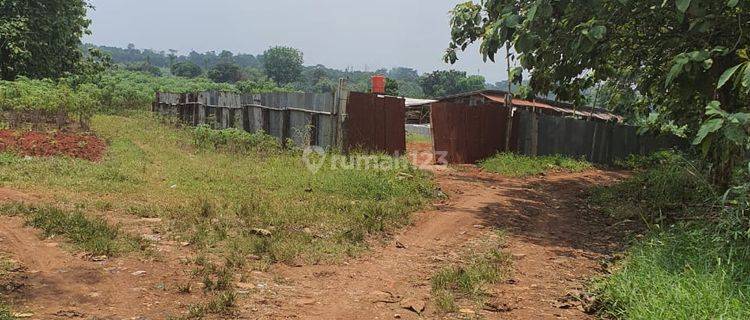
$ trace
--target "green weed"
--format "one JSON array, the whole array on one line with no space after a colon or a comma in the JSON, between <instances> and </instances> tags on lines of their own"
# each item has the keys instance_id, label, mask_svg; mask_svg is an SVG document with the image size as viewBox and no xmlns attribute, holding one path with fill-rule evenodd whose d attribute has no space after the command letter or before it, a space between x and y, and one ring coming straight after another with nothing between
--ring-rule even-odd
<instances>
[{"instance_id":1,"label":"green weed","mask_svg":"<svg viewBox=\"0 0 750 320\"><path fill-rule=\"evenodd\" d=\"M604 187L595 189L591 198L593 203L603 208L604 212L614 217L621 218L627 218L646 219L646 223L657 223L676 216L685 216L695 213L704 214L716 200L717 196L711 185L707 180L690 162L680 155L668 153L660 153L630 163L631 167L635 168L636 172L632 178L611 187Z\"/></svg>"},{"instance_id":2,"label":"green weed","mask_svg":"<svg viewBox=\"0 0 750 320\"><path fill-rule=\"evenodd\" d=\"M0 320L16 320L16 319L11 311L9 307L2 304L0 304Z\"/></svg>"},{"instance_id":3,"label":"green weed","mask_svg":"<svg viewBox=\"0 0 750 320\"><path fill-rule=\"evenodd\" d=\"M666 230L659 230L629 250L627 258L619 263L613 275L603 279L595 284L602 306L602 314L616 318L626 319L750 319L750 256L745 254L736 256L732 253L732 246L718 239L714 233L700 226L685 224L681 224Z\"/></svg>"},{"instance_id":4,"label":"green weed","mask_svg":"<svg viewBox=\"0 0 750 320\"><path fill-rule=\"evenodd\" d=\"M102 219L88 217L79 211L68 212L52 207L39 207L20 204L3 205L0 209L1 214L23 217L28 225L42 230L45 237L56 236L64 236L79 249L95 255L104 255L113 256L123 253L138 250L141 246L140 240L123 234L118 228L110 225Z\"/></svg>"},{"instance_id":5,"label":"green weed","mask_svg":"<svg viewBox=\"0 0 750 320\"><path fill-rule=\"evenodd\" d=\"M500 282L509 275L512 262L509 255L498 250L492 250L485 254L471 257L464 263L443 268L436 274L432 278L432 290L435 303L443 312L454 312L457 308L456 300L460 298L475 301L481 300L486 294L486 286Z\"/></svg>"},{"instance_id":6,"label":"green weed","mask_svg":"<svg viewBox=\"0 0 750 320\"><path fill-rule=\"evenodd\" d=\"M486 171L500 174L512 177L524 177L554 171L559 171L580 172L592 168L593 165L583 160L578 160L562 156L547 156L533 157L508 153L501 153L480 162L479 166Z\"/></svg>"},{"instance_id":7,"label":"green weed","mask_svg":"<svg viewBox=\"0 0 750 320\"><path fill-rule=\"evenodd\" d=\"M593 194L593 200L609 214L621 218L641 217L650 228L647 237L637 241L627 252L626 258L616 263L611 275L595 282L592 289L599 294L600 311L603 317L629 319L750 319L750 247L746 235L747 227L726 229L728 225L745 225L729 223L736 217L733 213L744 209L731 207L717 209L711 205L718 202L713 187L693 164L679 155L663 153L640 160L632 165L637 171L632 178L617 185L599 190Z\"/></svg>"}]
</instances>

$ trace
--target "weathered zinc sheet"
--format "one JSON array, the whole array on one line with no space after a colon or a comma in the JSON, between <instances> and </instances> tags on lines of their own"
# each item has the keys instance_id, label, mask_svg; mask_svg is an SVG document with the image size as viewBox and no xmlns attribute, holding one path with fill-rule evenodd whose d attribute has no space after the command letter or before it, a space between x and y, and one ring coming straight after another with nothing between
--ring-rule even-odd
<instances>
[{"instance_id":1,"label":"weathered zinc sheet","mask_svg":"<svg viewBox=\"0 0 750 320\"><path fill-rule=\"evenodd\" d=\"M379 152L384 152L390 154L404 154L406 149L405 132L405 108L404 99L372 94L351 92L349 95L346 107L347 116L346 125L346 140L345 145L348 150L361 150Z\"/></svg>"},{"instance_id":2,"label":"weathered zinc sheet","mask_svg":"<svg viewBox=\"0 0 750 320\"><path fill-rule=\"evenodd\" d=\"M594 121L589 121L538 114L523 110L517 110L515 115L518 119L517 123L518 141L518 153L528 155L562 155L584 159L595 163L606 164L611 164L619 160L623 160L632 155L645 155L656 151L673 148L683 148L685 144L684 140L674 136L639 135L636 127L624 125Z\"/></svg>"},{"instance_id":3,"label":"weathered zinc sheet","mask_svg":"<svg viewBox=\"0 0 750 320\"><path fill-rule=\"evenodd\" d=\"M506 138L509 113L507 108L499 108L494 105L471 106L464 104L442 102L433 104L431 110L433 139L435 152L447 152L447 162L456 164L473 163L493 155L498 152L506 150Z\"/></svg>"},{"instance_id":4,"label":"weathered zinc sheet","mask_svg":"<svg viewBox=\"0 0 750 320\"><path fill-rule=\"evenodd\" d=\"M182 120L193 125L205 124L217 129L235 128L253 132L263 131L283 141L290 139L298 146L314 145L326 148L332 146L335 138L337 116L333 114L334 108L334 99L332 94L293 93L241 94L222 92L200 92L202 93L184 94L158 93L153 111L164 115L177 116Z\"/></svg>"}]
</instances>

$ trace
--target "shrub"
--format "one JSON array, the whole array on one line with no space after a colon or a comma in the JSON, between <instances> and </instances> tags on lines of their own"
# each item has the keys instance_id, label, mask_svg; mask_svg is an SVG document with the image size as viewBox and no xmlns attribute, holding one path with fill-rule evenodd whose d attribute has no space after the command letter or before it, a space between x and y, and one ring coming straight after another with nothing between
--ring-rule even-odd
<instances>
[{"instance_id":1,"label":"shrub","mask_svg":"<svg viewBox=\"0 0 750 320\"><path fill-rule=\"evenodd\" d=\"M704 214L710 205L714 204L717 196L707 179L693 164L682 155L669 152L661 152L648 157L630 160L629 165L636 169L636 173L632 178L614 186L596 189L593 194L592 201L602 207L606 213L619 218L626 218L639 217L646 218L648 222L660 222L667 218L675 218L679 216L686 216L693 213Z\"/></svg>"},{"instance_id":2,"label":"shrub","mask_svg":"<svg viewBox=\"0 0 750 320\"><path fill-rule=\"evenodd\" d=\"M280 150L281 146L279 142L276 138L262 132L250 133L240 129L233 128L221 130L212 129L206 125L200 125L194 129L193 133L195 144L199 149L224 150L233 153L246 153L255 151L266 152L272 152Z\"/></svg>"}]
</instances>

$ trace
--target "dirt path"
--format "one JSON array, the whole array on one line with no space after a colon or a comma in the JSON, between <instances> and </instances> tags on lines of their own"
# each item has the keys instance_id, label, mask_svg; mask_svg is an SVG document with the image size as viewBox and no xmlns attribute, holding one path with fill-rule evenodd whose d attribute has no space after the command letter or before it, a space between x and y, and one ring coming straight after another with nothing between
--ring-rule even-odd
<instances>
[{"instance_id":1,"label":"dirt path","mask_svg":"<svg viewBox=\"0 0 750 320\"><path fill-rule=\"evenodd\" d=\"M599 171L571 174L554 174L544 177L512 179L482 173L475 169L464 170L442 170L435 172L439 183L450 199L433 211L417 214L414 225L397 236L393 244L377 249L363 257L340 266L277 267L274 272L282 276L289 284L283 297L271 304L261 301L253 306L254 316L268 318L335 319L417 319L421 316L403 309L397 301L401 298L427 302L427 308L420 318L441 318L430 304L430 277L474 240L489 237L496 230L505 230L508 236L506 249L515 257L513 279L492 289L496 301L512 307L510 312L496 313L480 310L478 315L488 318L517 319L586 319L591 317L574 306L563 305L557 300L581 288L582 284L601 271L600 260L608 253L619 248L618 243L604 220L586 208L581 197L591 186L610 183L624 177L618 173Z\"/></svg>"},{"instance_id":2,"label":"dirt path","mask_svg":"<svg viewBox=\"0 0 750 320\"><path fill-rule=\"evenodd\" d=\"M10 279L2 279L4 288L0 289L0 295L9 300L15 311L26 318L43 319L81 318L90 319L164 319L171 315L180 315L184 310L186 305L200 298L176 294L173 286L180 281L190 281L179 262L170 260L160 261L132 258L115 258L97 262L63 249L64 244L54 239L43 239L38 230L24 226L22 219L13 217L0 217L0 252L19 262L20 269L13 273ZM35 202L36 198L8 189L0 188L0 201Z\"/></svg>"},{"instance_id":3,"label":"dirt path","mask_svg":"<svg viewBox=\"0 0 750 320\"><path fill-rule=\"evenodd\" d=\"M595 185L608 184L622 178L623 174L594 170L582 173L564 173L524 179L514 179L483 173L471 166L462 170L434 167L436 179L449 198L432 211L415 214L413 226L407 228L386 245L374 245L374 250L345 264L296 267L274 265L269 272L253 272L249 282L242 285L238 319L395 319L444 318L430 302L430 279L437 270L461 258L461 254L479 241L495 236L496 230L503 230L507 236L505 251L513 255L514 273L511 280L490 288L494 301L511 307L509 312L478 311L480 317L491 319L583 319L593 318L574 306L563 305L557 300L581 288L582 284L601 271L600 261L604 256L619 249L619 238L604 219L585 206L585 191ZM17 311L31 313L34 319L57 319L61 316L106 319L164 319L167 315L182 314L188 303L205 300L200 294L180 295L174 285L192 280L186 274L189 269L173 257L185 254L166 254L159 261L121 258L98 262L89 261L61 248L55 239L41 239L37 230L24 227L19 218L2 218L0 222L0 250L23 264L21 286L10 294ZM0 201L35 201L32 197L0 187ZM405 299L425 302L427 307L422 315L403 309L398 301ZM136 270L146 274L135 275Z\"/></svg>"}]
</instances>

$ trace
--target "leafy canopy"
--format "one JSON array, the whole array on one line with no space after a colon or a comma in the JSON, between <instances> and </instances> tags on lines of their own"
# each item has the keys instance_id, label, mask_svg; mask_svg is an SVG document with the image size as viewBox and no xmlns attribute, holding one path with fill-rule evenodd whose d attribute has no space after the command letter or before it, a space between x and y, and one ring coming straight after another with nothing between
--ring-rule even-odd
<instances>
[{"instance_id":1,"label":"leafy canopy","mask_svg":"<svg viewBox=\"0 0 750 320\"><path fill-rule=\"evenodd\" d=\"M425 74L419 78L419 82L426 96L431 97L441 97L466 92L481 90L485 89L485 78L477 75L473 76L467 76L466 72L453 70L446 71L437 71Z\"/></svg>"},{"instance_id":2,"label":"leafy canopy","mask_svg":"<svg viewBox=\"0 0 750 320\"><path fill-rule=\"evenodd\" d=\"M278 46L268 49L263 56L263 61L266 72L266 74L282 86L299 80L302 74L304 60L302 52L294 48Z\"/></svg>"},{"instance_id":3,"label":"leafy canopy","mask_svg":"<svg viewBox=\"0 0 750 320\"><path fill-rule=\"evenodd\" d=\"M203 72L201 68L196 64L190 61L184 61L182 62L177 62L171 66L171 71L172 75L182 77L190 78L194 78L200 76Z\"/></svg>"},{"instance_id":4,"label":"leafy canopy","mask_svg":"<svg viewBox=\"0 0 750 320\"><path fill-rule=\"evenodd\" d=\"M0 0L0 75L3 80L12 80L19 76L26 76L32 78L57 78L76 71L82 58L82 53L79 48L81 44L80 38L89 32L88 27L91 21L86 18L87 9L93 8L84 0L51 0L39 1L17 0Z\"/></svg>"},{"instance_id":5,"label":"leafy canopy","mask_svg":"<svg viewBox=\"0 0 750 320\"><path fill-rule=\"evenodd\" d=\"M458 52L466 49L472 42L481 42L480 52L485 59L495 61L496 55L508 45L511 49L511 59L518 66L511 71L513 80L520 84L525 70L530 75L529 86L535 94L555 93L559 99L583 104L585 90L604 82L612 82L616 88L635 90L639 95L633 114L645 115L654 111L662 121L687 126L693 134L703 131L708 139L696 139L709 159L724 172L748 144L747 126L715 139L743 142L737 150L723 151L711 136L723 131L716 129L718 121L715 116L707 115L705 106L712 104L712 110L719 108L730 113L746 112L750 85L750 60L747 55L750 44L750 1L726 0L483 0L479 3L469 2L459 4L452 12L452 38L444 59L452 63L458 59ZM699 129L704 120L708 128Z\"/></svg>"}]
</instances>

